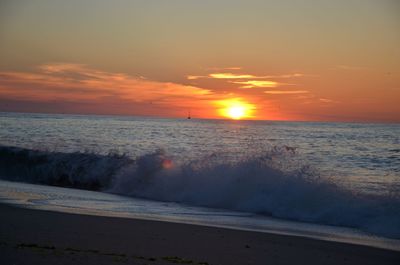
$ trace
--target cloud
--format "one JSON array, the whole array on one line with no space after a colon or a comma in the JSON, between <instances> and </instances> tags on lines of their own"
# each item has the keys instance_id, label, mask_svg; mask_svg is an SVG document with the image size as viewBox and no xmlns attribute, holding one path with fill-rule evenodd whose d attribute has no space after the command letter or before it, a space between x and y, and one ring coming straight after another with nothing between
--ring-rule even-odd
<instances>
[{"instance_id":1,"label":"cloud","mask_svg":"<svg viewBox=\"0 0 400 265\"><path fill-rule=\"evenodd\" d=\"M244 74L228 72L214 72L216 73L211 73L207 75L188 75L187 78L188 80L207 79L217 79L226 80L230 83L241 85L240 88L274 88L283 85L288 85L287 83L283 83L276 81L270 79L297 78L305 75L300 73L296 73L277 75L264 75L260 76L252 74ZM225 69L231 69L240 70L240 67L234 67L230 68Z\"/></svg>"},{"instance_id":2,"label":"cloud","mask_svg":"<svg viewBox=\"0 0 400 265\"><path fill-rule=\"evenodd\" d=\"M231 83L239 84L244 85L240 87L243 88L252 88L256 87L263 88L272 88L276 87L281 84L279 83L274 81L260 80L251 80L247 81L235 81Z\"/></svg>"},{"instance_id":3,"label":"cloud","mask_svg":"<svg viewBox=\"0 0 400 265\"><path fill-rule=\"evenodd\" d=\"M222 69L229 70L240 70L243 68L241 67L227 67Z\"/></svg>"},{"instance_id":4,"label":"cloud","mask_svg":"<svg viewBox=\"0 0 400 265\"><path fill-rule=\"evenodd\" d=\"M194 80L202 78L206 78L206 76L200 76L192 75L188 75L186 78L189 80Z\"/></svg>"},{"instance_id":5,"label":"cloud","mask_svg":"<svg viewBox=\"0 0 400 265\"><path fill-rule=\"evenodd\" d=\"M258 78L258 77L253 75L247 74L242 74L224 73L212 73L208 75L210 78L219 79L251 79Z\"/></svg>"},{"instance_id":6,"label":"cloud","mask_svg":"<svg viewBox=\"0 0 400 265\"><path fill-rule=\"evenodd\" d=\"M273 78L271 77L278 78L288 78L303 77L307 75L299 73L294 73L292 74L285 74L281 75L269 76L269 78Z\"/></svg>"},{"instance_id":7,"label":"cloud","mask_svg":"<svg viewBox=\"0 0 400 265\"><path fill-rule=\"evenodd\" d=\"M337 101L325 98L319 98L319 102L320 101L324 103L340 103Z\"/></svg>"},{"instance_id":8,"label":"cloud","mask_svg":"<svg viewBox=\"0 0 400 265\"><path fill-rule=\"evenodd\" d=\"M199 98L203 108L207 105L207 101L215 100L216 96L209 90L194 86L179 84L171 82L163 82L155 81L123 73L119 73L109 72L91 68L81 64L59 63L39 65L35 71L29 72L0 72L0 99L5 100L19 100L33 102L80 102L86 104L95 104L103 108L123 102L124 106L131 105L131 108L135 108L134 105L147 104L167 106L174 108L193 106L200 104ZM107 104L102 107L101 104Z\"/></svg>"},{"instance_id":9,"label":"cloud","mask_svg":"<svg viewBox=\"0 0 400 265\"><path fill-rule=\"evenodd\" d=\"M192 80L205 78L218 79L242 79L257 78L256 76L252 75L242 74L224 73L212 73L205 76L193 75L189 75L188 74L187 79Z\"/></svg>"},{"instance_id":10,"label":"cloud","mask_svg":"<svg viewBox=\"0 0 400 265\"><path fill-rule=\"evenodd\" d=\"M250 74L242 74L227 72L214 72L216 73L211 73L207 75L188 75L187 78L189 80L193 80L206 78L211 79L271 79L290 78L302 77L306 75L299 73L286 74L278 75L265 75L261 76ZM220 70L240 70L243 68L237 67L233 67L231 68L225 68Z\"/></svg>"},{"instance_id":11,"label":"cloud","mask_svg":"<svg viewBox=\"0 0 400 265\"><path fill-rule=\"evenodd\" d=\"M267 91L264 91L264 93L269 94L277 94L275 95L284 94L302 94L309 93L309 91L305 90L294 90L290 91L286 90L271 90Z\"/></svg>"},{"instance_id":12,"label":"cloud","mask_svg":"<svg viewBox=\"0 0 400 265\"><path fill-rule=\"evenodd\" d=\"M291 74L275 75L268 75L260 76L249 74L244 74L224 73L212 73L207 76L207 77L211 78L220 79L258 79L275 78L279 79L280 78L288 78L301 77L305 75L298 73Z\"/></svg>"}]
</instances>

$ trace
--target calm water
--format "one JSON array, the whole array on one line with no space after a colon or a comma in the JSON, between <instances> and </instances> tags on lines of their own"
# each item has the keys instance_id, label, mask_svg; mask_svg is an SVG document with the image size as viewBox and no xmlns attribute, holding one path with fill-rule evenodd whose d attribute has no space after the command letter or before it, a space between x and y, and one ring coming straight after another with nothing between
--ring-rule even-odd
<instances>
[{"instance_id":1,"label":"calm water","mask_svg":"<svg viewBox=\"0 0 400 265\"><path fill-rule=\"evenodd\" d=\"M9 180L90 189L94 187L106 193L163 202L178 202L169 208L175 210L183 205L209 207L196 209L201 212L211 208L272 217L309 223L349 227L385 237L400 238L400 124L369 124L289 122L164 119L129 117L0 113L0 143L3 162L0 169L1 178ZM1 197L11 196L9 185L2 184ZM125 213L131 212L126 205L124 201ZM145 206L136 212L145 212ZM160 211L158 216L169 215ZM27 194L21 187L20 194ZM240 224L248 221L233 221Z\"/></svg>"}]
</instances>

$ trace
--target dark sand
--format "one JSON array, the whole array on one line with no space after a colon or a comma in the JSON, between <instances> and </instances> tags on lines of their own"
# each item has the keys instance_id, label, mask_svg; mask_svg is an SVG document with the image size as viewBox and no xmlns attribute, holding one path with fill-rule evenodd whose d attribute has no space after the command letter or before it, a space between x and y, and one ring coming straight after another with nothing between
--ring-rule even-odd
<instances>
[{"instance_id":1,"label":"dark sand","mask_svg":"<svg viewBox=\"0 0 400 265\"><path fill-rule=\"evenodd\" d=\"M370 247L323 241L305 238L200 226L153 221L71 214L38 210L24 209L0 204L0 264L10 265L27 264L170 264L212 264L216 265L275 264L400 264L400 252L378 249Z\"/></svg>"}]
</instances>

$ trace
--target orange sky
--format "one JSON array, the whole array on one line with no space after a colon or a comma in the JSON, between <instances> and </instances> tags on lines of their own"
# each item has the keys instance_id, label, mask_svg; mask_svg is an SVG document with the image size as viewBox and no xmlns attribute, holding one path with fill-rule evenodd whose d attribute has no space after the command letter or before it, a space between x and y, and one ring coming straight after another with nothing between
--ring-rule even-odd
<instances>
[{"instance_id":1,"label":"orange sky","mask_svg":"<svg viewBox=\"0 0 400 265\"><path fill-rule=\"evenodd\" d=\"M167 2L127 1L56 1L44 0L34 4L30 1L3 1L0 5L0 111L100 114L145 115L167 117L185 117L189 110L194 118L232 118L232 113L239 111L244 119L400 122L400 22L400 3L395 1L273 1L186 1L172 0Z\"/></svg>"}]
</instances>

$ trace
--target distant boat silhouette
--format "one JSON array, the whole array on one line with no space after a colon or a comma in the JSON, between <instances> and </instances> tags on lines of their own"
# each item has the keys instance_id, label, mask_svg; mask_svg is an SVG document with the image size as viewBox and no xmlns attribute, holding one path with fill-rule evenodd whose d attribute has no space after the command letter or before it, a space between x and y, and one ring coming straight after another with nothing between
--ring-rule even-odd
<instances>
[{"instance_id":1,"label":"distant boat silhouette","mask_svg":"<svg viewBox=\"0 0 400 265\"><path fill-rule=\"evenodd\" d=\"M188 115L187 119L191 119L191 115L190 111L188 111Z\"/></svg>"}]
</instances>

